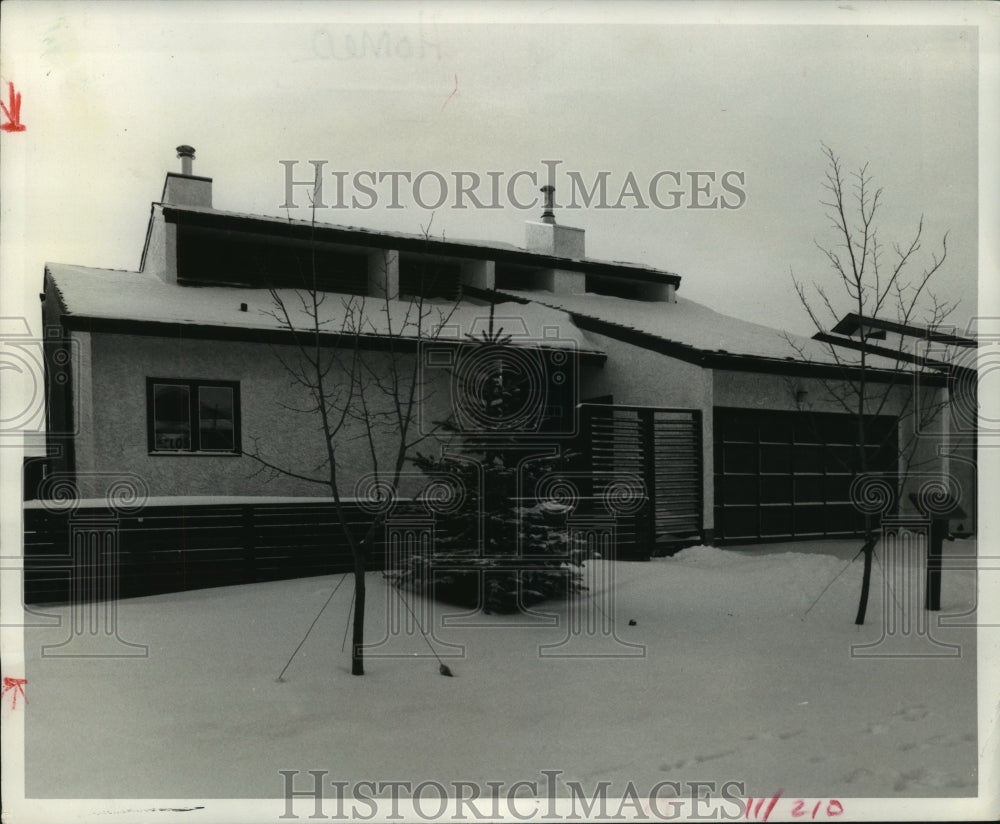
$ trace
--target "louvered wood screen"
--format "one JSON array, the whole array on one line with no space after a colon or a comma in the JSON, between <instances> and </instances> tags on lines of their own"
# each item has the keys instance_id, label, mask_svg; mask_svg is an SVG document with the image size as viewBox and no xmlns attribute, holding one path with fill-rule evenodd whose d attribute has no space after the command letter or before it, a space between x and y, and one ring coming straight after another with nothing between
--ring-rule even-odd
<instances>
[{"instance_id":1,"label":"louvered wood screen","mask_svg":"<svg viewBox=\"0 0 1000 824\"><path fill-rule=\"evenodd\" d=\"M699 410L682 410L645 407L584 404L582 418L595 498L600 497L602 489L621 479L635 479L645 498L619 526L619 557L646 557L669 545L686 542L701 535L703 521L701 415Z\"/></svg>"}]
</instances>

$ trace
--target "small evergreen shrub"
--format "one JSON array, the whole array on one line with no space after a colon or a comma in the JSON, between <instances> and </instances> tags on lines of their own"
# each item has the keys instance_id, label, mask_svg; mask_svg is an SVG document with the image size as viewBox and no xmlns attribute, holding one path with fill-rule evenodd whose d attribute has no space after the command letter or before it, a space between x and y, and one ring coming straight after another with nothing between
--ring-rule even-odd
<instances>
[{"instance_id":1,"label":"small evergreen shrub","mask_svg":"<svg viewBox=\"0 0 1000 824\"><path fill-rule=\"evenodd\" d=\"M565 521L565 507L531 500L538 480L568 458L536 460L522 466L522 489L529 494L518 497L517 468L507 466L502 454L493 454L488 462L477 463L466 458L417 456L415 463L428 475L462 491L457 507L437 516L435 539L428 554L412 556L405 567L394 572L397 584L445 602L471 608L481 607L490 612L510 613L551 598L563 597L581 588L583 555L569 544Z\"/></svg>"},{"instance_id":2,"label":"small evergreen shrub","mask_svg":"<svg viewBox=\"0 0 1000 824\"><path fill-rule=\"evenodd\" d=\"M510 337L493 331L493 311L491 307L490 330L466 345L472 369L456 369L456 403L463 405L464 419L478 422L477 433L463 432L454 418L442 424L464 448L437 457L419 454L412 461L427 475L436 493L445 485L456 491L447 505L438 506L432 494L427 501L436 512L435 539L426 554L410 556L402 568L391 572L397 585L449 603L506 614L582 588L582 555L569 545L565 521L568 506L538 498L539 481L569 467L574 456L560 448L557 454L542 457L518 429L519 412L539 400L525 372L517 368L518 358L508 358Z\"/></svg>"}]
</instances>

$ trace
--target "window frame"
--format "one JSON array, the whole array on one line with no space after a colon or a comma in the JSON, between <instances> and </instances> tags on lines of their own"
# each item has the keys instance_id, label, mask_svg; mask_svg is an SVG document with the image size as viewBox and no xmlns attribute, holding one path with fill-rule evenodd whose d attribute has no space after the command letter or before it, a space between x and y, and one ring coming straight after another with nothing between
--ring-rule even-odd
<instances>
[{"instance_id":1,"label":"window frame","mask_svg":"<svg viewBox=\"0 0 1000 824\"><path fill-rule=\"evenodd\" d=\"M163 457L195 456L204 457L238 457L242 456L240 385L238 381L207 379L194 379L147 377L146 382L147 442L147 451L150 456ZM156 447L155 386L178 386L188 389L189 420L191 449L161 449ZM203 388L217 388L228 389L232 392L233 402L233 449L201 449L201 422L199 410L199 390Z\"/></svg>"}]
</instances>

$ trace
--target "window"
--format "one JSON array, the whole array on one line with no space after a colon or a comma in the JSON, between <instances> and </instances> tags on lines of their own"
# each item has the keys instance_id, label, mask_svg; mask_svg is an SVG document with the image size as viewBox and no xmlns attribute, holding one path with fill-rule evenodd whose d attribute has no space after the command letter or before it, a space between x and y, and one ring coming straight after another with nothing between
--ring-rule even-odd
<instances>
[{"instance_id":1,"label":"window","mask_svg":"<svg viewBox=\"0 0 1000 824\"><path fill-rule=\"evenodd\" d=\"M235 382L147 378L148 448L151 454L197 453L202 454L240 454L239 384Z\"/></svg>"},{"instance_id":2,"label":"window","mask_svg":"<svg viewBox=\"0 0 1000 824\"><path fill-rule=\"evenodd\" d=\"M399 293L403 296L453 299L458 295L461 276L461 267L457 264L416 259L402 258L399 263Z\"/></svg>"},{"instance_id":3,"label":"window","mask_svg":"<svg viewBox=\"0 0 1000 824\"><path fill-rule=\"evenodd\" d=\"M623 298L632 300L647 301L656 300L650 295L655 293L655 285L616 277L611 278L589 275L585 275L585 288L586 292Z\"/></svg>"},{"instance_id":4,"label":"window","mask_svg":"<svg viewBox=\"0 0 1000 824\"><path fill-rule=\"evenodd\" d=\"M253 241L242 232L230 232L183 226L179 232L177 251L178 279L199 284L233 284L258 288L283 288L308 289L313 286L320 291L365 295L368 287L368 256L363 253L353 253L324 243L284 239L277 237Z\"/></svg>"}]
</instances>

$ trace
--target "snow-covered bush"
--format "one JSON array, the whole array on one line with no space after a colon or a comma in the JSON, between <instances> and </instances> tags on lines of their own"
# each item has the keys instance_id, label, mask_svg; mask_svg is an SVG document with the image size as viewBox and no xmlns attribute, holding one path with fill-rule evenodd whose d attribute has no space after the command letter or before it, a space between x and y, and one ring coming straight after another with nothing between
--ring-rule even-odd
<instances>
[{"instance_id":1,"label":"snow-covered bush","mask_svg":"<svg viewBox=\"0 0 1000 824\"><path fill-rule=\"evenodd\" d=\"M539 479L569 462L570 456L533 460L521 466L521 483L519 488L517 462L524 452L491 451L490 455L480 452L481 461L469 460L472 456L417 457L414 462L432 478L444 478L464 490L458 506L436 517L434 542L427 554L410 556L404 568L391 572L399 585L449 603L470 607L481 607L490 612L509 613L550 598L559 597L581 588L581 554L569 545L564 508L536 501L532 495Z\"/></svg>"},{"instance_id":2,"label":"snow-covered bush","mask_svg":"<svg viewBox=\"0 0 1000 824\"><path fill-rule=\"evenodd\" d=\"M427 554L413 556L391 573L400 585L445 601L495 612L511 612L549 598L561 596L581 587L580 557L570 546L565 523L565 508L539 497L539 481L569 467L573 457L558 438L541 444L520 428L521 412L547 400L520 366L532 353L511 348L511 337L494 330L492 308L489 331L470 339L464 352L473 368L455 367L454 403L463 410L462 419L476 421L475 433L454 418L441 423L454 437L447 453L439 457L419 454L412 461L429 477L431 485L437 482L450 484L461 490L452 506L437 510L435 539Z\"/></svg>"}]
</instances>

